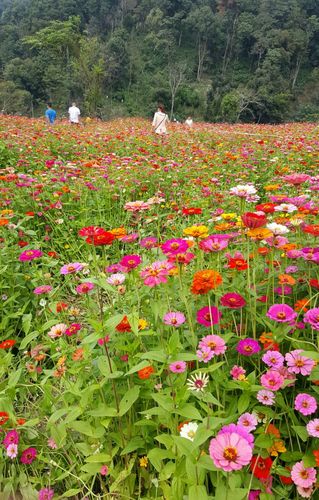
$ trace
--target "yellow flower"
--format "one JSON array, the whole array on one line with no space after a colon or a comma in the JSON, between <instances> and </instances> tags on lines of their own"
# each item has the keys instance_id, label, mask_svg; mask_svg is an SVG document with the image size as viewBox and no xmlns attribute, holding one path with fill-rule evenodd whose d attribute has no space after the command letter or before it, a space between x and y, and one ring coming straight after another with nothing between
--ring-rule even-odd
<instances>
[{"instance_id":1,"label":"yellow flower","mask_svg":"<svg viewBox=\"0 0 319 500\"><path fill-rule=\"evenodd\" d=\"M147 468L148 464L148 458L145 456L143 456L143 457L139 459L139 466L142 467Z\"/></svg>"},{"instance_id":2,"label":"yellow flower","mask_svg":"<svg viewBox=\"0 0 319 500\"><path fill-rule=\"evenodd\" d=\"M139 318L138 325L138 330L144 330L148 325L147 321L145 319L141 318L140 320Z\"/></svg>"},{"instance_id":3,"label":"yellow flower","mask_svg":"<svg viewBox=\"0 0 319 500\"><path fill-rule=\"evenodd\" d=\"M221 216L222 219L227 221L233 219L237 217L237 214L235 213L225 213L221 214Z\"/></svg>"},{"instance_id":4,"label":"yellow flower","mask_svg":"<svg viewBox=\"0 0 319 500\"><path fill-rule=\"evenodd\" d=\"M265 191L275 191L280 189L280 185L276 184L270 184L272 185L268 185L264 186Z\"/></svg>"},{"instance_id":5,"label":"yellow flower","mask_svg":"<svg viewBox=\"0 0 319 500\"><path fill-rule=\"evenodd\" d=\"M287 451L285 447L284 442L281 440L275 440L273 444L269 450L271 456L278 456L279 453L283 453Z\"/></svg>"},{"instance_id":6,"label":"yellow flower","mask_svg":"<svg viewBox=\"0 0 319 500\"><path fill-rule=\"evenodd\" d=\"M125 228L121 227L117 228L115 228L109 231L109 232L115 236L115 238L120 238L126 235L127 234Z\"/></svg>"},{"instance_id":7,"label":"yellow flower","mask_svg":"<svg viewBox=\"0 0 319 500\"><path fill-rule=\"evenodd\" d=\"M204 238L208 237L208 229L207 227L203 225L198 225L200 226L192 226L183 230L183 234L187 236L191 236L195 238Z\"/></svg>"}]
</instances>

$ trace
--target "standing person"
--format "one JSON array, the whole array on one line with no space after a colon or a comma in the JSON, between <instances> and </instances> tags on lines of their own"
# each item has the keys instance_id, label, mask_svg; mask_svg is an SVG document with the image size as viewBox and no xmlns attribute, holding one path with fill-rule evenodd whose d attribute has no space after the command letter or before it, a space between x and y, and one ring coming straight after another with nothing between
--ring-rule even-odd
<instances>
[{"instance_id":1,"label":"standing person","mask_svg":"<svg viewBox=\"0 0 319 500\"><path fill-rule=\"evenodd\" d=\"M47 108L45 112L45 115L47 122L53 125L55 121L57 113L56 112L52 107L52 105L49 101L49 103L47 103Z\"/></svg>"},{"instance_id":2,"label":"standing person","mask_svg":"<svg viewBox=\"0 0 319 500\"><path fill-rule=\"evenodd\" d=\"M68 111L69 115L69 120L71 124L79 124L80 122L79 118L81 113L80 114L80 109L77 107L75 102L73 102L71 108L70 106Z\"/></svg>"},{"instance_id":3,"label":"standing person","mask_svg":"<svg viewBox=\"0 0 319 500\"><path fill-rule=\"evenodd\" d=\"M167 134L166 124L169 122L168 115L165 113L164 108L161 104L160 106L159 104L157 112L154 115L152 125L156 134L163 135Z\"/></svg>"},{"instance_id":4,"label":"standing person","mask_svg":"<svg viewBox=\"0 0 319 500\"><path fill-rule=\"evenodd\" d=\"M186 119L185 124L190 128L192 128L193 124L192 116L191 118L190 116Z\"/></svg>"}]
</instances>

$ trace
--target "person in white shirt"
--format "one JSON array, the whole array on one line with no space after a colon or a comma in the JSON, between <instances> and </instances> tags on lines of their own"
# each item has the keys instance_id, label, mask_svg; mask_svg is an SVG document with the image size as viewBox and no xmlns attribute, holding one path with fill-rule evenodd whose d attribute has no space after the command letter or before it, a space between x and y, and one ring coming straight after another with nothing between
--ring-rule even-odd
<instances>
[{"instance_id":1,"label":"person in white shirt","mask_svg":"<svg viewBox=\"0 0 319 500\"><path fill-rule=\"evenodd\" d=\"M192 128L193 125L193 121L191 117L190 116L186 119L185 124L190 128Z\"/></svg>"},{"instance_id":2,"label":"person in white shirt","mask_svg":"<svg viewBox=\"0 0 319 500\"><path fill-rule=\"evenodd\" d=\"M152 125L156 134L163 135L167 134L167 130L166 125L169 121L168 116L164 111L164 107L160 105L159 104L157 112L154 115Z\"/></svg>"},{"instance_id":3,"label":"person in white shirt","mask_svg":"<svg viewBox=\"0 0 319 500\"><path fill-rule=\"evenodd\" d=\"M79 124L80 122L79 118L81 113L80 114L80 109L77 107L75 102L73 102L71 108L70 106L68 111L69 115L69 120L71 124Z\"/></svg>"}]
</instances>

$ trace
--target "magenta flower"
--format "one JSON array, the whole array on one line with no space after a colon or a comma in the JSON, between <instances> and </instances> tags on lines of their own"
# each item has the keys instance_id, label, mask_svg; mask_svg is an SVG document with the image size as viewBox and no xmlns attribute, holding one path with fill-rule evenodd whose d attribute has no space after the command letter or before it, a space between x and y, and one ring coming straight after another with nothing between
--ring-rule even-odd
<instances>
[{"instance_id":1,"label":"magenta flower","mask_svg":"<svg viewBox=\"0 0 319 500\"><path fill-rule=\"evenodd\" d=\"M118 273L125 272L125 268L118 263L114 264L113 264L105 268L105 272L110 273Z\"/></svg>"},{"instance_id":2,"label":"magenta flower","mask_svg":"<svg viewBox=\"0 0 319 500\"><path fill-rule=\"evenodd\" d=\"M170 371L174 373L182 373L186 371L187 366L186 362L182 361L176 361L172 363L169 366Z\"/></svg>"},{"instance_id":3,"label":"magenta flower","mask_svg":"<svg viewBox=\"0 0 319 500\"><path fill-rule=\"evenodd\" d=\"M306 426L309 436L319 438L319 417L308 422L307 426Z\"/></svg>"},{"instance_id":4,"label":"magenta flower","mask_svg":"<svg viewBox=\"0 0 319 500\"><path fill-rule=\"evenodd\" d=\"M258 421L255 415L247 412L240 416L238 420L238 424L243 427L249 432L250 432L256 429Z\"/></svg>"},{"instance_id":5,"label":"magenta flower","mask_svg":"<svg viewBox=\"0 0 319 500\"><path fill-rule=\"evenodd\" d=\"M258 341L255 340L251 338L247 338L239 341L236 348L237 352L245 356L251 356L255 354L261 350L261 348L258 342Z\"/></svg>"},{"instance_id":6,"label":"magenta flower","mask_svg":"<svg viewBox=\"0 0 319 500\"><path fill-rule=\"evenodd\" d=\"M39 258L43 255L43 252L41 250L37 249L29 249L31 250L26 250L20 254L19 259L21 261L30 261Z\"/></svg>"},{"instance_id":7,"label":"magenta flower","mask_svg":"<svg viewBox=\"0 0 319 500\"><path fill-rule=\"evenodd\" d=\"M261 403L267 406L271 406L274 404L275 400L275 395L272 391L268 390L259 390L257 394L257 400Z\"/></svg>"},{"instance_id":8,"label":"magenta flower","mask_svg":"<svg viewBox=\"0 0 319 500\"><path fill-rule=\"evenodd\" d=\"M153 287L161 283L166 283L169 270L168 266L162 261L157 261L145 268L140 271L140 276L144 279L144 283L146 286Z\"/></svg>"},{"instance_id":9,"label":"magenta flower","mask_svg":"<svg viewBox=\"0 0 319 500\"><path fill-rule=\"evenodd\" d=\"M245 299L239 294L235 293L227 293L221 297L220 301L223 306L232 309L238 309L243 307L247 304L246 303Z\"/></svg>"},{"instance_id":10,"label":"magenta flower","mask_svg":"<svg viewBox=\"0 0 319 500\"><path fill-rule=\"evenodd\" d=\"M146 237L142 239L141 238L140 245L144 248L149 249L157 247L158 241L156 237Z\"/></svg>"},{"instance_id":11,"label":"magenta flower","mask_svg":"<svg viewBox=\"0 0 319 500\"><path fill-rule=\"evenodd\" d=\"M221 317L221 313L218 309L217 307L213 306L210 307L206 306L198 311L197 314L197 322L204 326L209 327L212 325L220 323L219 322Z\"/></svg>"},{"instance_id":12,"label":"magenta flower","mask_svg":"<svg viewBox=\"0 0 319 500\"><path fill-rule=\"evenodd\" d=\"M7 432L3 441L4 446L7 448L10 444L14 444L18 445L19 441L19 436L18 432L14 429Z\"/></svg>"},{"instance_id":13,"label":"magenta flower","mask_svg":"<svg viewBox=\"0 0 319 500\"><path fill-rule=\"evenodd\" d=\"M266 315L271 319L277 321L277 322L288 323L294 321L297 316L297 313L289 306L285 304L275 304L270 307Z\"/></svg>"},{"instance_id":14,"label":"magenta flower","mask_svg":"<svg viewBox=\"0 0 319 500\"><path fill-rule=\"evenodd\" d=\"M248 500L259 500L260 496L261 490L250 490L248 497Z\"/></svg>"},{"instance_id":15,"label":"magenta flower","mask_svg":"<svg viewBox=\"0 0 319 500\"><path fill-rule=\"evenodd\" d=\"M37 450L33 447L29 447L23 451L20 458L20 462L24 464L31 464L36 458L37 454Z\"/></svg>"},{"instance_id":16,"label":"magenta flower","mask_svg":"<svg viewBox=\"0 0 319 500\"><path fill-rule=\"evenodd\" d=\"M315 308L308 310L305 314L303 320L305 323L309 323L311 327L312 328L319 331L319 308Z\"/></svg>"},{"instance_id":17,"label":"magenta flower","mask_svg":"<svg viewBox=\"0 0 319 500\"><path fill-rule=\"evenodd\" d=\"M70 336L77 334L81 329L81 325L77 323L73 323L64 331L65 335Z\"/></svg>"},{"instance_id":18,"label":"magenta flower","mask_svg":"<svg viewBox=\"0 0 319 500\"><path fill-rule=\"evenodd\" d=\"M48 293L52 290L52 286L48 285L42 285L38 287L36 287L33 291L33 293L38 295Z\"/></svg>"},{"instance_id":19,"label":"magenta flower","mask_svg":"<svg viewBox=\"0 0 319 500\"><path fill-rule=\"evenodd\" d=\"M304 488L308 488L313 485L316 481L316 472L315 468L310 467L306 468L303 463L302 461L295 463L292 468L291 473L291 477L295 485L300 486Z\"/></svg>"},{"instance_id":20,"label":"magenta flower","mask_svg":"<svg viewBox=\"0 0 319 500\"><path fill-rule=\"evenodd\" d=\"M260 380L263 387L272 391L276 391L280 389L283 386L285 378L277 371L275 370L269 370L264 374L262 375Z\"/></svg>"},{"instance_id":21,"label":"magenta flower","mask_svg":"<svg viewBox=\"0 0 319 500\"><path fill-rule=\"evenodd\" d=\"M167 325L177 327L184 323L186 320L186 319L183 313L179 312L169 312L167 313L166 313L163 319L163 322Z\"/></svg>"},{"instance_id":22,"label":"magenta flower","mask_svg":"<svg viewBox=\"0 0 319 500\"><path fill-rule=\"evenodd\" d=\"M132 234L128 234L118 239L122 242L125 243L132 243L138 239L139 235L138 233L130 233Z\"/></svg>"},{"instance_id":23,"label":"magenta flower","mask_svg":"<svg viewBox=\"0 0 319 500\"><path fill-rule=\"evenodd\" d=\"M245 377L246 370L242 367L237 365L234 365L230 372L230 374L234 380L243 380Z\"/></svg>"},{"instance_id":24,"label":"magenta flower","mask_svg":"<svg viewBox=\"0 0 319 500\"><path fill-rule=\"evenodd\" d=\"M317 409L317 403L315 398L305 393L302 393L297 395L294 402L294 408L301 413L301 414L306 416L315 413Z\"/></svg>"},{"instance_id":25,"label":"magenta flower","mask_svg":"<svg viewBox=\"0 0 319 500\"><path fill-rule=\"evenodd\" d=\"M316 363L311 359L301 355L302 349L298 349L285 354L285 359L287 363L288 371L290 373L300 374L305 376L310 374L312 370Z\"/></svg>"},{"instance_id":26,"label":"magenta flower","mask_svg":"<svg viewBox=\"0 0 319 500\"><path fill-rule=\"evenodd\" d=\"M52 499L54 495L54 489L44 488L40 490L38 494L38 500L52 500Z\"/></svg>"},{"instance_id":27,"label":"magenta flower","mask_svg":"<svg viewBox=\"0 0 319 500\"><path fill-rule=\"evenodd\" d=\"M10 443L6 449L7 456L12 459L16 458L18 454L18 445L14 443L11 444Z\"/></svg>"},{"instance_id":28,"label":"magenta flower","mask_svg":"<svg viewBox=\"0 0 319 500\"><path fill-rule=\"evenodd\" d=\"M209 362L214 356L214 354L213 352L210 348L206 347L203 347L199 350L197 350L196 354L198 358L198 360L203 362L205 363Z\"/></svg>"},{"instance_id":29,"label":"magenta flower","mask_svg":"<svg viewBox=\"0 0 319 500\"><path fill-rule=\"evenodd\" d=\"M64 265L60 270L60 273L63 275L72 274L83 269L83 264L76 262L74 263L72 263Z\"/></svg>"},{"instance_id":30,"label":"magenta flower","mask_svg":"<svg viewBox=\"0 0 319 500\"><path fill-rule=\"evenodd\" d=\"M246 429L242 426L238 424L231 423L222 427L218 434L221 434L229 432L234 432L238 434L245 439L246 439L251 447L252 449L254 446L254 436Z\"/></svg>"},{"instance_id":31,"label":"magenta flower","mask_svg":"<svg viewBox=\"0 0 319 500\"><path fill-rule=\"evenodd\" d=\"M139 255L135 254L131 254L133 255L127 255L123 257L119 263L122 266L128 270L131 270L138 266L142 261L142 259Z\"/></svg>"},{"instance_id":32,"label":"magenta flower","mask_svg":"<svg viewBox=\"0 0 319 500\"><path fill-rule=\"evenodd\" d=\"M279 369L283 366L284 362L284 357L280 352L271 350L269 350L262 356L262 361L268 366L275 369Z\"/></svg>"},{"instance_id":33,"label":"magenta flower","mask_svg":"<svg viewBox=\"0 0 319 500\"><path fill-rule=\"evenodd\" d=\"M89 282L86 282L79 284L76 288L77 293L82 294L86 294L93 289L95 285L93 283Z\"/></svg>"},{"instance_id":34,"label":"magenta flower","mask_svg":"<svg viewBox=\"0 0 319 500\"><path fill-rule=\"evenodd\" d=\"M162 251L164 254L175 255L181 253L183 253L187 251L189 247L187 241L182 239L170 239L165 242L161 247Z\"/></svg>"},{"instance_id":35,"label":"magenta flower","mask_svg":"<svg viewBox=\"0 0 319 500\"><path fill-rule=\"evenodd\" d=\"M227 472L235 470L239 470L248 465L252 457L252 449L247 440L236 432L225 432L223 433L219 433L215 438L211 440L209 448L210 457L211 457L216 467Z\"/></svg>"},{"instance_id":36,"label":"magenta flower","mask_svg":"<svg viewBox=\"0 0 319 500\"><path fill-rule=\"evenodd\" d=\"M213 335L208 335L202 338L199 343L199 349L203 350L208 349L212 352L213 356L217 355L224 354L227 348L225 342L220 336L211 334Z\"/></svg>"},{"instance_id":37,"label":"magenta flower","mask_svg":"<svg viewBox=\"0 0 319 500\"><path fill-rule=\"evenodd\" d=\"M199 248L203 250L206 253L212 252L216 252L220 251L224 249L228 246L228 242L229 238L225 238L223 239L216 237L213 235L200 241L199 246Z\"/></svg>"}]
</instances>

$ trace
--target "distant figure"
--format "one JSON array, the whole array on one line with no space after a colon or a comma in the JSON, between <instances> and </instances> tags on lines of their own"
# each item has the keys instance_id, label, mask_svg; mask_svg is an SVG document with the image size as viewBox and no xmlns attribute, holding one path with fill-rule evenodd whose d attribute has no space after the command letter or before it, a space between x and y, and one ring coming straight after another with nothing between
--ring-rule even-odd
<instances>
[{"instance_id":1,"label":"distant figure","mask_svg":"<svg viewBox=\"0 0 319 500\"><path fill-rule=\"evenodd\" d=\"M54 124L56 117L57 113L56 112L52 107L52 105L51 103L47 103L47 109L45 112L45 116L48 123L53 124Z\"/></svg>"},{"instance_id":2,"label":"distant figure","mask_svg":"<svg viewBox=\"0 0 319 500\"><path fill-rule=\"evenodd\" d=\"M193 124L193 121L191 117L190 116L186 119L185 124L186 125L190 128L192 128Z\"/></svg>"},{"instance_id":3,"label":"distant figure","mask_svg":"<svg viewBox=\"0 0 319 500\"><path fill-rule=\"evenodd\" d=\"M69 120L71 124L79 124L80 122L79 118L81 113L80 114L80 109L77 107L75 102L73 102L71 108L70 106L68 111L69 115Z\"/></svg>"},{"instance_id":4,"label":"distant figure","mask_svg":"<svg viewBox=\"0 0 319 500\"><path fill-rule=\"evenodd\" d=\"M169 122L168 115L164 112L164 108L161 104L160 106L159 104L157 112L154 115L152 125L156 134L163 135L167 134L166 124Z\"/></svg>"}]
</instances>

